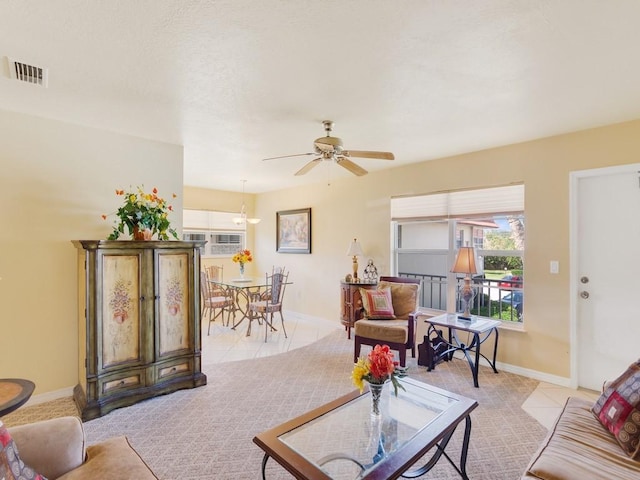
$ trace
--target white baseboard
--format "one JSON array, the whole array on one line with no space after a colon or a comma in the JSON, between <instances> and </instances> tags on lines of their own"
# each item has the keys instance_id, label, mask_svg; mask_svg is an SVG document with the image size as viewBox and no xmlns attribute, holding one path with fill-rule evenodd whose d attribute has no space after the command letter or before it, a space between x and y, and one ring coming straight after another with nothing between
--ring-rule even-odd
<instances>
[{"instance_id":1,"label":"white baseboard","mask_svg":"<svg viewBox=\"0 0 640 480\"><path fill-rule=\"evenodd\" d=\"M571 388L571 383L569 378L550 374L521 367L497 362L496 368L500 371L503 370L506 372L515 374L541 381L568 388Z\"/></svg>"},{"instance_id":2,"label":"white baseboard","mask_svg":"<svg viewBox=\"0 0 640 480\"><path fill-rule=\"evenodd\" d=\"M29 406L36 405L50 401L73 396L73 391L74 387L69 387L58 390L44 393L32 396L29 400L24 406Z\"/></svg>"},{"instance_id":3,"label":"white baseboard","mask_svg":"<svg viewBox=\"0 0 640 480\"><path fill-rule=\"evenodd\" d=\"M545 382L572 389L569 378L552 375L547 373L499 362L496 362L496 368L499 372L502 371L519 375L536 380ZM454 357L463 361L467 361L462 352L455 352ZM481 357L480 362L481 365L491 368L489 362L485 359Z\"/></svg>"}]
</instances>

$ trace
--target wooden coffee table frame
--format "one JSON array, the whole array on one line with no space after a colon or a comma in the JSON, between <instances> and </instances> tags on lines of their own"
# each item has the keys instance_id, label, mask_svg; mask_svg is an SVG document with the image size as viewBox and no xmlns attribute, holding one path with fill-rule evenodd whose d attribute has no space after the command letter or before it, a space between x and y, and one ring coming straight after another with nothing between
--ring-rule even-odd
<instances>
[{"instance_id":1,"label":"wooden coffee table frame","mask_svg":"<svg viewBox=\"0 0 640 480\"><path fill-rule=\"evenodd\" d=\"M478 405L476 401L429 385L430 390L457 400L457 402L419 431L412 438L369 471L362 479L373 480L382 480L403 478L414 478L425 474L444 456L463 479L468 480L466 472L466 462L471 429L471 421L470 414ZM356 399L362 395L357 391L354 391L258 435L253 440L265 453L262 463L262 478L266 480L265 468L269 457L273 458L297 479L304 480L312 478L319 480L332 480L329 476L317 466L282 442L279 437L300 427ZM445 449L456 428L464 419L465 429L459 467L445 452ZM407 472L410 467L433 448L437 448L428 462L420 468ZM363 395L371 395L367 390Z\"/></svg>"}]
</instances>

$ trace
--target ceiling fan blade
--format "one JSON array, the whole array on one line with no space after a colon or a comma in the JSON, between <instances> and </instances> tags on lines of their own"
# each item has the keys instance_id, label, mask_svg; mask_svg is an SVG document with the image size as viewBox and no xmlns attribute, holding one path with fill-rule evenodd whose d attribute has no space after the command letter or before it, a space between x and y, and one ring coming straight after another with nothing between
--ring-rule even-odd
<instances>
[{"instance_id":1,"label":"ceiling fan blade","mask_svg":"<svg viewBox=\"0 0 640 480\"><path fill-rule=\"evenodd\" d=\"M293 175L298 176L300 176L305 174L320 163L321 163L322 159L323 158L319 157L311 161L305 165Z\"/></svg>"},{"instance_id":2,"label":"ceiling fan blade","mask_svg":"<svg viewBox=\"0 0 640 480\"><path fill-rule=\"evenodd\" d=\"M310 152L306 153L296 154L290 155L280 156L268 158L263 159L263 161L278 159L285 158L295 157L312 155L316 155L316 153L314 152Z\"/></svg>"},{"instance_id":3,"label":"ceiling fan blade","mask_svg":"<svg viewBox=\"0 0 640 480\"><path fill-rule=\"evenodd\" d=\"M358 176L362 176L367 174L369 172L363 168L351 161L344 157L339 157L335 160L337 164L348 170L352 173Z\"/></svg>"},{"instance_id":4,"label":"ceiling fan blade","mask_svg":"<svg viewBox=\"0 0 640 480\"><path fill-rule=\"evenodd\" d=\"M348 151L343 151L342 154L346 156L353 157L366 158L388 160L394 160L394 154L390 152L365 151L350 150Z\"/></svg>"}]
</instances>

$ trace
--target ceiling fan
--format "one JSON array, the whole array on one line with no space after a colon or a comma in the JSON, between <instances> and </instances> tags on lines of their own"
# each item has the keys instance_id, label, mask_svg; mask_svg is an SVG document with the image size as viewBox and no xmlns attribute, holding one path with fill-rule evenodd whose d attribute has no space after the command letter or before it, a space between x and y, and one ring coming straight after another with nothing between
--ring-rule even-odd
<instances>
[{"instance_id":1,"label":"ceiling fan","mask_svg":"<svg viewBox=\"0 0 640 480\"><path fill-rule=\"evenodd\" d=\"M394 160L394 153L373 151L349 150L344 150L342 139L330 136L334 123L332 120L323 120L323 124L327 136L318 138L314 142L314 152L266 158L262 160L270 160L301 156L316 155L317 157L309 162L294 174L297 176L304 175L324 160L333 161L357 176L362 176L369 172L350 160L349 158L353 157L388 160Z\"/></svg>"}]
</instances>

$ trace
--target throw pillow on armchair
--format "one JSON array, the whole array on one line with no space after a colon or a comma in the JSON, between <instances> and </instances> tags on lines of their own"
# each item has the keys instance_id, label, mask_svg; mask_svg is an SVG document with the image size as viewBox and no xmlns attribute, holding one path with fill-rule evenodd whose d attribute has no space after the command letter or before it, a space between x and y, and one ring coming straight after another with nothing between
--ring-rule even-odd
<instances>
[{"instance_id":1,"label":"throw pillow on armchair","mask_svg":"<svg viewBox=\"0 0 640 480\"><path fill-rule=\"evenodd\" d=\"M407 319L411 313L416 311L418 303L418 295L419 285L414 283L397 283L384 280L381 280L378 285L378 289L390 288L394 315L399 319Z\"/></svg>"}]
</instances>

